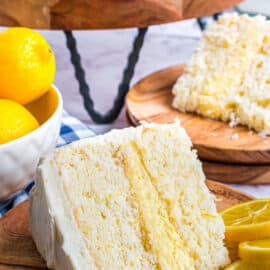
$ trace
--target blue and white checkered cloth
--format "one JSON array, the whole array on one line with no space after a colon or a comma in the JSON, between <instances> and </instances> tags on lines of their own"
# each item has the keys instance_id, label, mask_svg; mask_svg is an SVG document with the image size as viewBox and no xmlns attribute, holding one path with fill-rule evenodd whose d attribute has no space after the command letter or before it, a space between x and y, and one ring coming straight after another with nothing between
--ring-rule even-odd
<instances>
[{"instance_id":1,"label":"blue and white checkered cloth","mask_svg":"<svg viewBox=\"0 0 270 270\"><path fill-rule=\"evenodd\" d=\"M64 110L62 118L62 123L60 133L60 135L57 142L57 147L65 145L77 140L95 135L95 134L92 130L77 119L71 116L66 112ZM0 202L0 218L9 210L28 198L29 194L30 191L35 181L31 181L23 190L18 192L15 194L8 200L4 202Z\"/></svg>"}]
</instances>

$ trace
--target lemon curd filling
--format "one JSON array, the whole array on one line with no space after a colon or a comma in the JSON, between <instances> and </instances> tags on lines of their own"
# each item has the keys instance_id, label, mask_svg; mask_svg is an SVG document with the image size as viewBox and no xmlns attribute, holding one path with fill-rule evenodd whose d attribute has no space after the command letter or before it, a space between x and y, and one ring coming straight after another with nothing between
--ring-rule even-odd
<instances>
[{"instance_id":1,"label":"lemon curd filling","mask_svg":"<svg viewBox=\"0 0 270 270\"><path fill-rule=\"evenodd\" d=\"M139 154L136 150L136 145L134 142L129 145L125 145L122 151L124 152L122 158L125 173L129 181L135 196L135 200L137 201L142 225L148 236L148 244L153 251L157 259L157 269L194 269L193 261L189 257L182 242L182 241L174 227L170 222L168 214L159 197L157 192L151 182L151 178L148 174L141 161L141 158Z\"/></svg>"},{"instance_id":2,"label":"lemon curd filling","mask_svg":"<svg viewBox=\"0 0 270 270\"><path fill-rule=\"evenodd\" d=\"M32 233L39 250L52 269L64 265L68 269L126 270L131 269L152 270L219 270L229 263L228 253L223 244L224 232L224 224L215 207L214 198L205 185L205 177L195 152L191 150L191 142L184 130L177 124L160 125L146 124L139 127L113 131L105 135L80 141L56 150L41 163L34 192L31 196L31 207L30 214ZM52 237L44 240L38 232L40 229L34 218L39 214L41 206L49 208L49 217L54 217L54 230L48 225L47 229ZM42 198L49 203L41 203Z\"/></svg>"}]
</instances>

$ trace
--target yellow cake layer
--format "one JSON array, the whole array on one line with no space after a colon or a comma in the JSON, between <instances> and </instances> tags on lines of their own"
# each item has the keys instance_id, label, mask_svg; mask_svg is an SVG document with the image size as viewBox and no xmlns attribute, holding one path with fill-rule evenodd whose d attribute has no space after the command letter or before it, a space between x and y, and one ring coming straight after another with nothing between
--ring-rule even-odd
<instances>
[{"instance_id":1,"label":"yellow cake layer","mask_svg":"<svg viewBox=\"0 0 270 270\"><path fill-rule=\"evenodd\" d=\"M174 99L173 106L181 111L195 112L204 116L225 121L231 122L231 125L242 124L261 132L268 134L270 133L270 59L270 23L262 16L250 17L246 15L238 15L234 13L221 16L218 21L209 26L205 32L191 60L187 64L184 73L177 81L173 88Z\"/></svg>"}]
</instances>

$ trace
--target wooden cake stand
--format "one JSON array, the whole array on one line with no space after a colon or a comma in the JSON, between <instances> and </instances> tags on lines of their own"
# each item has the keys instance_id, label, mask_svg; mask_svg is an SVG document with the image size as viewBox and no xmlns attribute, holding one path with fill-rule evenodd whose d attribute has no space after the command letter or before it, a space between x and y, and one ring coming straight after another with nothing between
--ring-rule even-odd
<instances>
[{"instance_id":1,"label":"wooden cake stand","mask_svg":"<svg viewBox=\"0 0 270 270\"><path fill-rule=\"evenodd\" d=\"M135 27L146 27L151 25L172 22L190 18L195 18L213 14L232 7L242 1L240 0L146 0L134 0L130 1L110 0L21 0L1 0L0 11L0 25L11 26L18 25L41 29L59 29L64 30L87 29L105 29Z\"/></svg>"}]
</instances>

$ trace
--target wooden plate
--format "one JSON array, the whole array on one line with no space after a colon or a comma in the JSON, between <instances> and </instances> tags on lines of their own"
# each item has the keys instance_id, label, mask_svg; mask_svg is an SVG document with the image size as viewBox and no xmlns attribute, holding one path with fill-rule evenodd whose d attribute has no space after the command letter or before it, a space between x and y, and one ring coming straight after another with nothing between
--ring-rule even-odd
<instances>
[{"instance_id":1,"label":"wooden plate","mask_svg":"<svg viewBox=\"0 0 270 270\"><path fill-rule=\"evenodd\" d=\"M0 270L22 270L47 269L45 263L37 251L29 230L28 211L28 201L25 201L10 211L4 217L0 219ZM230 206L253 199L253 197L222 184L212 181L207 180L207 187L218 197L217 208L221 210Z\"/></svg>"},{"instance_id":2,"label":"wooden plate","mask_svg":"<svg viewBox=\"0 0 270 270\"><path fill-rule=\"evenodd\" d=\"M178 65L160 71L146 77L129 90L126 100L126 104L129 116L134 125L138 125L141 120L152 122L163 123L168 123L173 122L175 118L179 118L182 124L191 138L195 148L198 150L198 154L201 159L229 163L260 164L270 164L270 137L263 138L254 132L250 132L246 127L238 126L231 129L227 123L204 118L190 113L182 113L172 108L171 104L173 97L171 91L173 85L177 79L183 72L183 65ZM238 134L239 139L233 139L233 134Z\"/></svg>"},{"instance_id":3,"label":"wooden plate","mask_svg":"<svg viewBox=\"0 0 270 270\"><path fill-rule=\"evenodd\" d=\"M206 161L202 161L203 169L206 176L209 179L226 183L243 184L253 185L262 184L270 184L270 165L254 165L232 164L227 164L211 162Z\"/></svg>"}]
</instances>

